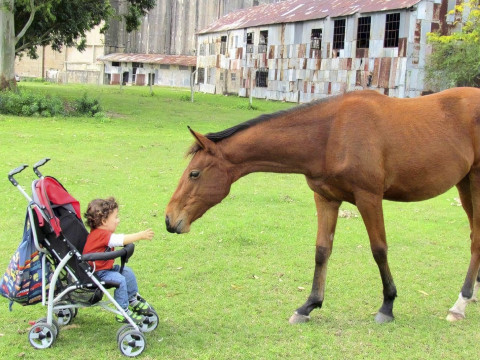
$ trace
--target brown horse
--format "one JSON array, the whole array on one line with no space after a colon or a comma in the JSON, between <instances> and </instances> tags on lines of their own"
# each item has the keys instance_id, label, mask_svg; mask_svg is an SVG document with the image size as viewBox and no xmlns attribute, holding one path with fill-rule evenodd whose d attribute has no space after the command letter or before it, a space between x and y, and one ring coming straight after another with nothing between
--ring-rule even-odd
<instances>
[{"instance_id":1,"label":"brown horse","mask_svg":"<svg viewBox=\"0 0 480 360\"><path fill-rule=\"evenodd\" d=\"M456 185L471 227L471 260L459 298L449 312L447 319L453 321L464 318L466 304L475 299L479 287L480 247L480 90L473 88L454 88L440 93L413 99L394 99L372 91L358 91L268 115L264 115L220 132L202 135L190 129L196 141L189 152L193 157L182 176L166 210L166 225L169 232L184 233L189 231L191 223L202 216L208 209L222 201L227 195L233 182L252 172L300 173L305 175L308 186L313 190L318 214L318 230L316 242L315 268L311 293L304 305L297 309L290 319L291 324L308 321L310 312L323 304L328 259L331 253L339 208L343 200L356 205L362 217L368 233L372 253L379 269L383 287L383 303L375 318L379 323L393 320L393 304L397 293L387 260L387 246L382 206L382 199L407 202L425 200L441 194Z\"/></svg>"}]
</instances>

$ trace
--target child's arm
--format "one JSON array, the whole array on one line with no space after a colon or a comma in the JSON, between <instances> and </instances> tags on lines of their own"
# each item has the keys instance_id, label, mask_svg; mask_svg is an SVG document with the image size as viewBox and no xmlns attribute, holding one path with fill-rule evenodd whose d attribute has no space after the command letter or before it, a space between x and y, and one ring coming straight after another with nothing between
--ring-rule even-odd
<instances>
[{"instance_id":1,"label":"child's arm","mask_svg":"<svg viewBox=\"0 0 480 360\"><path fill-rule=\"evenodd\" d=\"M124 236L123 245L125 245L141 240L150 240L154 237L154 233L152 229L148 229L146 230L132 234L125 234Z\"/></svg>"}]
</instances>

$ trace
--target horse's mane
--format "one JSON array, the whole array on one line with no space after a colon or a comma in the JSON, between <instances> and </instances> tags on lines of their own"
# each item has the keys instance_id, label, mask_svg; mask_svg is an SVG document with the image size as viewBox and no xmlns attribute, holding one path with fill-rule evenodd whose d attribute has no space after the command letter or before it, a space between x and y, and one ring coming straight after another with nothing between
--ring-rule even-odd
<instances>
[{"instance_id":1,"label":"horse's mane","mask_svg":"<svg viewBox=\"0 0 480 360\"><path fill-rule=\"evenodd\" d=\"M331 101L339 96L334 96L332 97L324 98L307 103L296 106L285 110L281 110L274 113L264 114L224 130L218 132L210 133L206 134L205 137L214 142L218 142L224 139L228 138L237 133L244 130L252 127L260 123L266 122L276 118L282 117L290 114L296 112L309 108L318 104L327 102ZM187 152L187 156L193 155L201 149L200 145L194 143Z\"/></svg>"}]
</instances>

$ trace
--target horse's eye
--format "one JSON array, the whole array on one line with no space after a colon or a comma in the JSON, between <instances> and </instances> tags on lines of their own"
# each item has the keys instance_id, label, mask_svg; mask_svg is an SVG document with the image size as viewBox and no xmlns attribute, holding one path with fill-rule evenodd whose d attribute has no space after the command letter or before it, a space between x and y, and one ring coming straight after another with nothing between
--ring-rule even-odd
<instances>
[{"instance_id":1,"label":"horse's eye","mask_svg":"<svg viewBox=\"0 0 480 360\"><path fill-rule=\"evenodd\" d=\"M190 176L191 179L195 179L199 177L200 173L200 171L196 170L192 170L194 171L191 171L189 176Z\"/></svg>"}]
</instances>

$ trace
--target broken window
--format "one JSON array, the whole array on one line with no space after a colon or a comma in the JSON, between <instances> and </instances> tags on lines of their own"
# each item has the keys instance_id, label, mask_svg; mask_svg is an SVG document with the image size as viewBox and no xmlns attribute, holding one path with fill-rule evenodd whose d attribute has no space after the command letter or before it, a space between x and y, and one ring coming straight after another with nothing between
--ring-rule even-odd
<instances>
[{"instance_id":1,"label":"broken window","mask_svg":"<svg viewBox=\"0 0 480 360\"><path fill-rule=\"evenodd\" d=\"M391 14L387 14L386 17L385 34L384 43L384 47L398 47L399 36L400 18L400 13L395 13Z\"/></svg>"},{"instance_id":2,"label":"broken window","mask_svg":"<svg viewBox=\"0 0 480 360\"><path fill-rule=\"evenodd\" d=\"M264 31L260 31L260 35L258 49L258 53L265 53L267 52L268 40L268 30Z\"/></svg>"},{"instance_id":3,"label":"broken window","mask_svg":"<svg viewBox=\"0 0 480 360\"><path fill-rule=\"evenodd\" d=\"M227 42L227 36L221 36L221 43L220 50L220 54L224 55L226 54Z\"/></svg>"},{"instance_id":4,"label":"broken window","mask_svg":"<svg viewBox=\"0 0 480 360\"><path fill-rule=\"evenodd\" d=\"M321 49L322 33L322 29L312 29L311 34L311 49Z\"/></svg>"},{"instance_id":5,"label":"broken window","mask_svg":"<svg viewBox=\"0 0 480 360\"><path fill-rule=\"evenodd\" d=\"M112 62L112 66L117 67L118 67L120 66L120 62L114 62L116 61Z\"/></svg>"},{"instance_id":6,"label":"broken window","mask_svg":"<svg viewBox=\"0 0 480 360\"><path fill-rule=\"evenodd\" d=\"M231 76L231 80L232 82L236 81L236 73L233 73L232 71Z\"/></svg>"},{"instance_id":7,"label":"broken window","mask_svg":"<svg viewBox=\"0 0 480 360\"><path fill-rule=\"evenodd\" d=\"M357 48L369 48L370 31L371 25L371 17L369 16L367 17L361 17L358 19L357 38Z\"/></svg>"},{"instance_id":8,"label":"broken window","mask_svg":"<svg viewBox=\"0 0 480 360\"><path fill-rule=\"evenodd\" d=\"M260 69L256 71L256 87L267 87L268 71L268 69L264 68L260 68Z\"/></svg>"},{"instance_id":9,"label":"broken window","mask_svg":"<svg viewBox=\"0 0 480 360\"><path fill-rule=\"evenodd\" d=\"M333 45L333 49L337 50L342 49L344 49L345 38L345 34L346 20L344 19L334 20L334 26Z\"/></svg>"},{"instance_id":10,"label":"broken window","mask_svg":"<svg viewBox=\"0 0 480 360\"><path fill-rule=\"evenodd\" d=\"M203 68L198 68L197 79L197 84L203 84L205 81L205 69Z\"/></svg>"},{"instance_id":11,"label":"broken window","mask_svg":"<svg viewBox=\"0 0 480 360\"><path fill-rule=\"evenodd\" d=\"M254 39L254 35L253 32L249 32L251 33L247 33L246 46L246 52L249 53L253 53L254 51L254 47L253 43Z\"/></svg>"}]
</instances>

